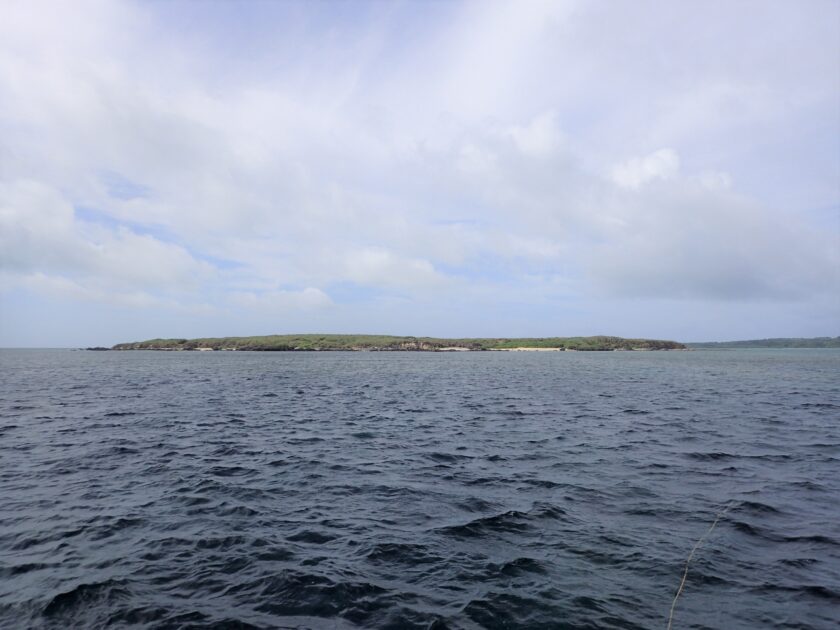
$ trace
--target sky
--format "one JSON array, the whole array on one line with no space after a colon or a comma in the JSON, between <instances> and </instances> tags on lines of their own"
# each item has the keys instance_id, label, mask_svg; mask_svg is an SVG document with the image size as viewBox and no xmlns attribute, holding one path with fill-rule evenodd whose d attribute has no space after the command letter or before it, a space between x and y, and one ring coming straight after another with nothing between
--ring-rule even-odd
<instances>
[{"instance_id":1,"label":"sky","mask_svg":"<svg viewBox=\"0 0 840 630\"><path fill-rule=\"evenodd\" d=\"M840 334L840 1L722 1L294 2L47 2L6 0L0 21L0 347L75 347L154 338L325 332L450 336L564 336L603 334L693 341Z\"/></svg>"}]
</instances>

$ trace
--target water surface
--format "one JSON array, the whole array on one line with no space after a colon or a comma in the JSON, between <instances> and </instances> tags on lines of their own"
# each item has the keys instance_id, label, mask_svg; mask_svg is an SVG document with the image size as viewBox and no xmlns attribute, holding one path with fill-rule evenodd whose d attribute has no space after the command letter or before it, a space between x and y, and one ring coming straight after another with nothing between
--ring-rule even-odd
<instances>
[{"instance_id":1,"label":"water surface","mask_svg":"<svg viewBox=\"0 0 840 630\"><path fill-rule=\"evenodd\" d=\"M634 353L208 353L27 351L0 350L0 627L307 628L663 628L690 550L724 506L730 506L695 556L675 612L674 628L834 628L840 621L840 352L831 350L752 350Z\"/></svg>"}]
</instances>

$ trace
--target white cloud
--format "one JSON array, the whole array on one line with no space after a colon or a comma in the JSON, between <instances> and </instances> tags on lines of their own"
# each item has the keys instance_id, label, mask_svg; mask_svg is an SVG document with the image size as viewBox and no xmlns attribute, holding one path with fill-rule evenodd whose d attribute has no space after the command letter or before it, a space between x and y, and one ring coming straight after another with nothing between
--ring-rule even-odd
<instances>
[{"instance_id":1,"label":"white cloud","mask_svg":"<svg viewBox=\"0 0 840 630\"><path fill-rule=\"evenodd\" d=\"M782 218L751 201L717 186L709 187L703 179L686 177L655 189L635 191L615 204L617 220L611 225L604 240L588 252L590 277L594 286L611 294L625 297L729 300L733 301L806 299L837 287L840 268L840 251L836 247L836 239L801 225L785 224Z\"/></svg>"},{"instance_id":2,"label":"white cloud","mask_svg":"<svg viewBox=\"0 0 840 630\"><path fill-rule=\"evenodd\" d=\"M143 291L107 286L95 282L76 281L70 278L58 275L49 275L39 272L24 274L0 274L0 288L12 289L24 288L46 297L63 301L73 301L86 304L97 304L147 310L162 310L192 316L205 316L218 314L218 309L212 305L200 302L186 303L173 298L166 298Z\"/></svg>"},{"instance_id":3,"label":"white cloud","mask_svg":"<svg viewBox=\"0 0 840 630\"><path fill-rule=\"evenodd\" d=\"M438 286L445 283L444 277L438 273L429 261L423 259L402 257L382 248L366 248L348 253L344 262L344 273L348 279L360 284L396 288L420 289Z\"/></svg>"},{"instance_id":4,"label":"white cloud","mask_svg":"<svg viewBox=\"0 0 840 630\"><path fill-rule=\"evenodd\" d=\"M625 188L636 189L649 182L656 180L665 180L673 178L679 171L680 162L677 154L673 149L663 148L641 158L633 158L614 167L612 171L612 178L615 183Z\"/></svg>"},{"instance_id":5,"label":"white cloud","mask_svg":"<svg viewBox=\"0 0 840 630\"><path fill-rule=\"evenodd\" d=\"M536 157L548 157L558 149L562 141L562 134L556 122L556 116L552 111L537 116L526 125L522 126L514 126L509 129L508 133L520 151L526 155Z\"/></svg>"},{"instance_id":6,"label":"white cloud","mask_svg":"<svg viewBox=\"0 0 840 630\"><path fill-rule=\"evenodd\" d=\"M212 272L210 265L196 260L183 248L145 235L137 234L123 227L110 229L97 224L78 220L71 204L56 190L44 184L29 180L19 180L0 184L0 262L5 269L28 273L40 271L81 276L116 289L133 288L187 290L196 286Z\"/></svg>"},{"instance_id":7,"label":"white cloud","mask_svg":"<svg viewBox=\"0 0 840 630\"><path fill-rule=\"evenodd\" d=\"M484 174L494 168L496 164L496 157L492 152L484 150L472 144L467 144L461 148L457 161L457 165L458 169L468 174Z\"/></svg>"},{"instance_id":8,"label":"white cloud","mask_svg":"<svg viewBox=\"0 0 840 630\"><path fill-rule=\"evenodd\" d=\"M724 172L706 171L697 176L698 180L706 187L713 190L729 190L733 185L732 178L729 174Z\"/></svg>"},{"instance_id":9,"label":"white cloud","mask_svg":"<svg viewBox=\"0 0 840 630\"><path fill-rule=\"evenodd\" d=\"M0 266L28 286L97 303L110 292L165 307L236 304L257 312L341 312L340 297L330 287L347 282L412 301L474 297L478 276L487 294L516 297L520 288L552 296L557 285L588 309L593 286L611 295L634 297L806 300L830 292L836 272L836 228L817 225L807 209L837 204L836 153L838 94L836 8L821 5L794 11L782 5L713 6L546 2L437 5L420 19L405 7L371 8L368 21L342 23L319 13L305 29L293 19L252 20L248 42L233 39L214 22L214 11L179 5L101 2L44 5L24 2L5 5L0 39ZM196 23L192 37L177 27L180 10ZM115 194L110 177L143 194ZM249 11L288 11L288 6L268 4ZM74 209L92 208L97 221Z\"/></svg>"},{"instance_id":10,"label":"white cloud","mask_svg":"<svg viewBox=\"0 0 840 630\"><path fill-rule=\"evenodd\" d=\"M271 312L283 312L293 310L305 310L325 308L333 305L333 301L326 293L319 289L308 287L300 291L282 290L265 291L260 293L248 292L239 292L232 295L233 303L252 309L265 310Z\"/></svg>"},{"instance_id":11,"label":"white cloud","mask_svg":"<svg viewBox=\"0 0 840 630\"><path fill-rule=\"evenodd\" d=\"M54 297L69 298L75 300L101 302L125 306L143 308L169 306L165 301L140 291L123 292L111 290L105 290L83 285L68 278L60 276L49 276L39 272L18 277L16 283Z\"/></svg>"}]
</instances>

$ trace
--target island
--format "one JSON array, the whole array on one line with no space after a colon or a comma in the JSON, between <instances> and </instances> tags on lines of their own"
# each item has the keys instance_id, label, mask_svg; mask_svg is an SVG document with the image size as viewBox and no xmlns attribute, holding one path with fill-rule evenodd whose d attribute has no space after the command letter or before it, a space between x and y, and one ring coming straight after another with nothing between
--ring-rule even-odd
<instances>
[{"instance_id":1,"label":"island","mask_svg":"<svg viewBox=\"0 0 840 630\"><path fill-rule=\"evenodd\" d=\"M182 339L158 339L116 344L111 350L204 351L429 351L433 352L482 351L630 351L685 350L686 346L675 341L643 339L629 339L611 336L524 338L460 338L454 339L423 337L374 335L307 334L237 337Z\"/></svg>"},{"instance_id":2,"label":"island","mask_svg":"<svg viewBox=\"0 0 840 630\"><path fill-rule=\"evenodd\" d=\"M815 337L813 338L775 338L718 342L698 342L686 343L685 345L693 349L728 349L771 348L840 348L840 337Z\"/></svg>"}]
</instances>

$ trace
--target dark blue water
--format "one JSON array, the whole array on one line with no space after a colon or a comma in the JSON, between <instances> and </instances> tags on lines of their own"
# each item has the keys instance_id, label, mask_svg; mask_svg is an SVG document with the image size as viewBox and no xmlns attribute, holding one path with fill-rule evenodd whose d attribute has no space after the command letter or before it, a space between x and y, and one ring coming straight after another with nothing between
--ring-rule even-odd
<instances>
[{"instance_id":1,"label":"dark blue water","mask_svg":"<svg viewBox=\"0 0 840 630\"><path fill-rule=\"evenodd\" d=\"M674 614L674 628L834 628L840 621L840 352L825 350L634 353L201 353L0 351L0 627L121 628L664 628L690 550L726 505L728 509L695 555Z\"/></svg>"}]
</instances>

